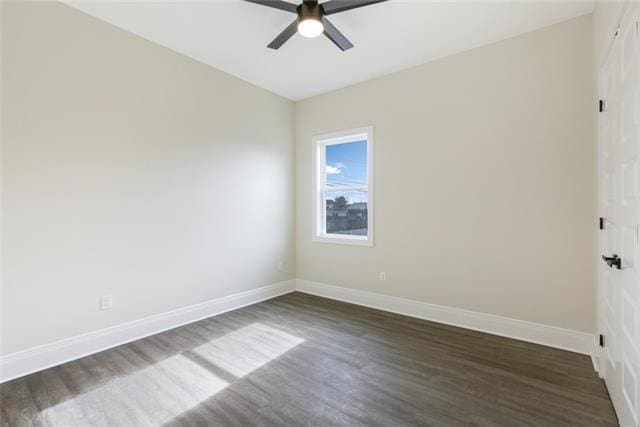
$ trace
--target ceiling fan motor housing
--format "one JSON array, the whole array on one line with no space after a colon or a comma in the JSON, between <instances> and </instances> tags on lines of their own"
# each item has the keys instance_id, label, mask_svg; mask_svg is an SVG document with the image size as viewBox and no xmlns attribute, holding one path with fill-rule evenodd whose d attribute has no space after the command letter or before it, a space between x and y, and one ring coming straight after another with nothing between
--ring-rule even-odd
<instances>
[{"instance_id":1,"label":"ceiling fan motor housing","mask_svg":"<svg viewBox=\"0 0 640 427\"><path fill-rule=\"evenodd\" d=\"M324 14L321 5L316 1L302 1L304 2L297 7L298 21L301 22L308 19L318 20L316 21L322 22L322 18Z\"/></svg>"}]
</instances>

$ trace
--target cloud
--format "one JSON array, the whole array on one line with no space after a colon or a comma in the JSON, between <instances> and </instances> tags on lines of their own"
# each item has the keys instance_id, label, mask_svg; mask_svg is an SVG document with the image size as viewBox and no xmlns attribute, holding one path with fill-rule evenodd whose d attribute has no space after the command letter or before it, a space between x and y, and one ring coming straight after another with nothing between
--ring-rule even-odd
<instances>
[{"instance_id":1,"label":"cloud","mask_svg":"<svg viewBox=\"0 0 640 427\"><path fill-rule=\"evenodd\" d=\"M340 162L335 163L337 164L331 165L326 165L326 173L332 175L336 174L336 175L341 173L342 169L346 168L345 165Z\"/></svg>"}]
</instances>

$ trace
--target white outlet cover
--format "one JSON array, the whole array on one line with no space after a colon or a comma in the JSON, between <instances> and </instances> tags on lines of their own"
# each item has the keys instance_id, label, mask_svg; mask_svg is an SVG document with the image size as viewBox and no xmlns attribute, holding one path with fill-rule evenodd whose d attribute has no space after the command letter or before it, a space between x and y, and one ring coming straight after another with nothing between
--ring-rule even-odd
<instances>
[{"instance_id":1,"label":"white outlet cover","mask_svg":"<svg viewBox=\"0 0 640 427\"><path fill-rule=\"evenodd\" d=\"M379 276L380 281L385 281L386 279L386 272L381 272L380 271Z\"/></svg>"},{"instance_id":2,"label":"white outlet cover","mask_svg":"<svg viewBox=\"0 0 640 427\"><path fill-rule=\"evenodd\" d=\"M112 308L113 306L113 299L111 295L105 295L100 297L100 309L103 310L107 310Z\"/></svg>"}]
</instances>

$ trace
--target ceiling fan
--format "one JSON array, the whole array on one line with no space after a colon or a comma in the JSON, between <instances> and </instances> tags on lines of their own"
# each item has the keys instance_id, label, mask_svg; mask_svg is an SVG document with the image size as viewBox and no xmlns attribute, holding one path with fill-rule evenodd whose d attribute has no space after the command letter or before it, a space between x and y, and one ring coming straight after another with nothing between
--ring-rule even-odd
<instances>
[{"instance_id":1,"label":"ceiling fan","mask_svg":"<svg viewBox=\"0 0 640 427\"><path fill-rule=\"evenodd\" d=\"M262 5L297 14L297 18L278 35L268 46L270 49L278 49L298 31L304 37L312 38L323 34L344 52L354 46L325 16L382 2L389 0L330 0L323 3L318 3L318 0L303 0L303 3L298 5L282 0L245 0L245 1Z\"/></svg>"}]
</instances>

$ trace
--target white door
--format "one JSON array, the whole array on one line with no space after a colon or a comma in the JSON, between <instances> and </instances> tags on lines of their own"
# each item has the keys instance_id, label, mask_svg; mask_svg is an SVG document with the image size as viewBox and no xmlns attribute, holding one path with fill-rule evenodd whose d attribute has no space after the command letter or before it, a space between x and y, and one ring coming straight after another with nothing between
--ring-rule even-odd
<instances>
[{"instance_id":1,"label":"white door","mask_svg":"<svg viewBox=\"0 0 640 427\"><path fill-rule=\"evenodd\" d=\"M640 165L638 160L640 141L640 43L639 35L640 3L631 2L627 8L610 52L600 71L600 93L604 103L604 110L599 116L600 212L604 220L600 249L601 255L610 257L609 264L604 260L600 260L600 328L605 340L600 360L600 372L605 380L621 425L626 426L638 426L640 422L640 271L638 224L640 220Z\"/></svg>"}]
</instances>

